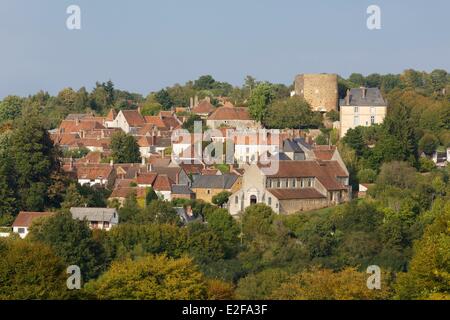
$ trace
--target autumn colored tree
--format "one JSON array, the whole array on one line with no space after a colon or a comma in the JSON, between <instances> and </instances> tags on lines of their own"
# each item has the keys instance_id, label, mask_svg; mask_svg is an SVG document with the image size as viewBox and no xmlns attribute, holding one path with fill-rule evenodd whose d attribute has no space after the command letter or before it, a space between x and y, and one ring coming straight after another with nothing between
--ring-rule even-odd
<instances>
[{"instance_id":1,"label":"autumn colored tree","mask_svg":"<svg viewBox=\"0 0 450 320\"><path fill-rule=\"evenodd\" d=\"M35 300L58 299L67 299L69 295L66 285L67 274L65 273L68 265L64 264L62 260L54 254L49 246L38 243L33 243L16 239L8 239L4 240L0 240L0 300Z\"/></svg>"},{"instance_id":2,"label":"autumn colored tree","mask_svg":"<svg viewBox=\"0 0 450 320\"><path fill-rule=\"evenodd\" d=\"M296 274L291 277L272 293L271 298L285 300L369 300L386 299L390 297L390 288L388 283L382 279L387 279L382 277L381 290L372 290L368 289L367 284L368 273L359 272L352 268L347 268L337 273L327 269L314 269Z\"/></svg>"},{"instance_id":3,"label":"autumn colored tree","mask_svg":"<svg viewBox=\"0 0 450 320\"><path fill-rule=\"evenodd\" d=\"M205 299L207 296L207 285L202 275L190 258L184 257L177 259L168 258L164 255L157 256L149 256L134 260L129 259L122 261L113 262L111 268L98 279L87 284L85 288L86 292L98 299L105 300L114 300L118 299L135 300L194 300Z\"/></svg>"}]
</instances>

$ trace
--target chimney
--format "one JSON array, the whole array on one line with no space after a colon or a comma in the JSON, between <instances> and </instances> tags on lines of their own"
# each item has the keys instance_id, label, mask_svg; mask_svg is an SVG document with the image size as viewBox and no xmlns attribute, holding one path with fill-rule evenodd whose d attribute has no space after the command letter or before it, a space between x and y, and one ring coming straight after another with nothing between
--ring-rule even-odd
<instances>
[{"instance_id":1,"label":"chimney","mask_svg":"<svg viewBox=\"0 0 450 320\"><path fill-rule=\"evenodd\" d=\"M192 96L190 99L190 109L192 110L194 107L194 99Z\"/></svg>"},{"instance_id":2,"label":"chimney","mask_svg":"<svg viewBox=\"0 0 450 320\"><path fill-rule=\"evenodd\" d=\"M366 99L366 90L368 90L364 87L361 87L362 99Z\"/></svg>"},{"instance_id":3,"label":"chimney","mask_svg":"<svg viewBox=\"0 0 450 320\"><path fill-rule=\"evenodd\" d=\"M80 123L80 121L78 117L75 119L76 126L78 126Z\"/></svg>"},{"instance_id":4,"label":"chimney","mask_svg":"<svg viewBox=\"0 0 450 320\"><path fill-rule=\"evenodd\" d=\"M350 89L347 89L346 96L346 105L350 105Z\"/></svg>"},{"instance_id":5,"label":"chimney","mask_svg":"<svg viewBox=\"0 0 450 320\"><path fill-rule=\"evenodd\" d=\"M112 158L110 161L110 166L113 167L114 165L114 161Z\"/></svg>"},{"instance_id":6,"label":"chimney","mask_svg":"<svg viewBox=\"0 0 450 320\"><path fill-rule=\"evenodd\" d=\"M142 157L141 163L143 167L144 166L146 165L146 161L145 157Z\"/></svg>"},{"instance_id":7,"label":"chimney","mask_svg":"<svg viewBox=\"0 0 450 320\"><path fill-rule=\"evenodd\" d=\"M204 98L206 99L205 100L209 103L211 102L211 98L208 96Z\"/></svg>"},{"instance_id":8,"label":"chimney","mask_svg":"<svg viewBox=\"0 0 450 320\"><path fill-rule=\"evenodd\" d=\"M196 95L194 99L194 104L196 107L199 103L198 96Z\"/></svg>"},{"instance_id":9,"label":"chimney","mask_svg":"<svg viewBox=\"0 0 450 320\"><path fill-rule=\"evenodd\" d=\"M70 170L74 170L73 169L74 165L73 167L74 163L73 157L71 157L70 160L69 166Z\"/></svg>"}]
</instances>

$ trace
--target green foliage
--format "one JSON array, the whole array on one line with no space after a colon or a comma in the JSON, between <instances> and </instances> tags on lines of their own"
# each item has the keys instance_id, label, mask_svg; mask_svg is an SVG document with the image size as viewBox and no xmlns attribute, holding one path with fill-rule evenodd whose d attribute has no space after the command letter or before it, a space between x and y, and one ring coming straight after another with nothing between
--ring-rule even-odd
<instances>
[{"instance_id":1,"label":"green foliage","mask_svg":"<svg viewBox=\"0 0 450 320\"><path fill-rule=\"evenodd\" d=\"M251 94L249 100L247 104L249 109L249 112L252 118L257 121L262 122L265 116L266 116L267 110L269 106L275 98L274 88L271 84L267 83L258 84Z\"/></svg>"},{"instance_id":2,"label":"green foliage","mask_svg":"<svg viewBox=\"0 0 450 320\"><path fill-rule=\"evenodd\" d=\"M150 223L173 224L177 225L181 224L180 218L169 202L158 200L154 200L149 203L143 210L139 210L135 216L132 221L135 223L141 223L139 224Z\"/></svg>"},{"instance_id":3,"label":"green foliage","mask_svg":"<svg viewBox=\"0 0 450 320\"><path fill-rule=\"evenodd\" d=\"M156 193L152 187L148 187L146 190L146 204L147 206L153 202L151 201L157 200L159 199Z\"/></svg>"},{"instance_id":4,"label":"green foliage","mask_svg":"<svg viewBox=\"0 0 450 320\"><path fill-rule=\"evenodd\" d=\"M38 110L33 108L25 111L23 117L17 121L17 125L12 134L10 150L14 167L15 177L19 198L19 208L23 210L34 211L40 211L50 204L49 193L49 189L53 182L52 179L56 173L60 171L58 158L59 154L42 123Z\"/></svg>"},{"instance_id":5,"label":"green foliage","mask_svg":"<svg viewBox=\"0 0 450 320\"><path fill-rule=\"evenodd\" d=\"M423 152L427 155L432 155L436 150L439 144L439 140L438 139L434 134L430 133L425 133L421 139L419 141L419 152Z\"/></svg>"},{"instance_id":6,"label":"green foliage","mask_svg":"<svg viewBox=\"0 0 450 320\"><path fill-rule=\"evenodd\" d=\"M329 144L329 140L327 139L329 139L326 134L321 133L320 136L319 134L315 140L315 143L318 145L327 145Z\"/></svg>"},{"instance_id":7,"label":"green foliage","mask_svg":"<svg viewBox=\"0 0 450 320\"><path fill-rule=\"evenodd\" d=\"M7 121L13 120L17 118L21 115L24 102L23 99L17 96L7 96L0 104L0 123Z\"/></svg>"},{"instance_id":8,"label":"green foliage","mask_svg":"<svg viewBox=\"0 0 450 320\"><path fill-rule=\"evenodd\" d=\"M77 265L80 267L84 280L95 278L107 268L107 257L104 249L100 243L92 237L93 235L86 222L72 219L71 214L60 213L41 221L38 221L31 226L29 235L27 237L33 242L43 243L49 245L57 256L61 258L68 265Z\"/></svg>"},{"instance_id":9,"label":"green foliage","mask_svg":"<svg viewBox=\"0 0 450 320\"><path fill-rule=\"evenodd\" d=\"M331 120L333 122L338 121L340 120L340 116L339 112L335 110L330 110L332 111L327 112L326 117L327 115L327 118Z\"/></svg>"},{"instance_id":10,"label":"green foliage","mask_svg":"<svg viewBox=\"0 0 450 320\"><path fill-rule=\"evenodd\" d=\"M32 243L16 239L0 239L0 254L2 258L0 260L0 300L34 300L57 299L66 299L70 297L67 290L66 283L66 276L65 271L67 267L52 251L48 246L37 243Z\"/></svg>"},{"instance_id":11,"label":"green foliage","mask_svg":"<svg viewBox=\"0 0 450 320\"><path fill-rule=\"evenodd\" d=\"M136 140L133 136L126 134L121 131L120 132L114 133L111 139L111 143L110 145L113 159L115 163L139 163L141 158L139 147Z\"/></svg>"},{"instance_id":12,"label":"green foliage","mask_svg":"<svg viewBox=\"0 0 450 320\"><path fill-rule=\"evenodd\" d=\"M212 203L220 207L224 207L222 206L227 203L232 193L227 191L224 191L212 197Z\"/></svg>"},{"instance_id":13,"label":"green foliage","mask_svg":"<svg viewBox=\"0 0 450 320\"><path fill-rule=\"evenodd\" d=\"M273 292L277 289L285 282L290 278L288 273L281 269L267 269L257 274L253 274L241 279L238 284L236 291L236 295L237 299L246 300L261 300L270 299Z\"/></svg>"},{"instance_id":14,"label":"green foliage","mask_svg":"<svg viewBox=\"0 0 450 320\"><path fill-rule=\"evenodd\" d=\"M396 287L396 293L399 299L443 299L448 300L450 297L450 253L449 249L450 245L450 205L447 203L444 210L441 212L432 225L428 227L422 239L415 244L414 249L414 254L410 263L408 272L400 275Z\"/></svg>"},{"instance_id":15,"label":"green foliage","mask_svg":"<svg viewBox=\"0 0 450 320\"><path fill-rule=\"evenodd\" d=\"M297 128L317 127L321 125L321 120L317 121L317 118L306 101L300 97L297 96L293 97L280 100L276 100L268 106L266 114L264 112L263 121L264 125L269 128L281 129L292 128ZM249 107L251 110L250 104Z\"/></svg>"},{"instance_id":16,"label":"green foliage","mask_svg":"<svg viewBox=\"0 0 450 320\"><path fill-rule=\"evenodd\" d=\"M164 110L170 110L174 105L172 99L167 91L163 89L154 94L154 98L156 101L156 102L160 104Z\"/></svg>"},{"instance_id":17,"label":"green foliage","mask_svg":"<svg viewBox=\"0 0 450 320\"><path fill-rule=\"evenodd\" d=\"M71 150L64 150L63 153L63 157L66 158L80 159L84 157L90 152L88 148L82 147L82 148Z\"/></svg>"},{"instance_id":18,"label":"green foliage","mask_svg":"<svg viewBox=\"0 0 450 320\"><path fill-rule=\"evenodd\" d=\"M371 169L363 169L359 171L357 175L360 183L371 183L375 182L377 175L376 171Z\"/></svg>"},{"instance_id":19,"label":"green foliage","mask_svg":"<svg viewBox=\"0 0 450 320\"><path fill-rule=\"evenodd\" d=\"M209 227L219 238L223 246L225 253L226 258L230 258L235 256L238 251L239 247L239 237L240 231L238 226L235 220L230 215L226 210L221 209L217 209L206 214L206 221Z\"/></svg>"}]
</instances>

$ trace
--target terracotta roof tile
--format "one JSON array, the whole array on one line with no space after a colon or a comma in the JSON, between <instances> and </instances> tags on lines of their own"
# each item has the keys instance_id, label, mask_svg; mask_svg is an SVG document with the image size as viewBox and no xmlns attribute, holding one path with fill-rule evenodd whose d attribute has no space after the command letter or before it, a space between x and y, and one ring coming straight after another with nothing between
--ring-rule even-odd
<instances>
[{"instance_id":1,"label":"terracotta roof tile","mask_svg":"<svg viewBox=\"0 0 450 320\"><path fill-rule=\"evenodd\" d=\"M199 114L210 114L216 110L214 106L207 100L202 100L199 104L192 109L192 113Z\"/></svg>"},{"instance_id":2,"label":"terracotta roof tile","mask_svg":"<svg viewBox=\"0 0 450 320\"><path fill-rule=\"evenodd\" d=\"M136 110L123 110L120 112L122 112L126 120L130 126L135 127L140 127L144 126L145 122L145 121L141 114Z\"/></svg>"},{"instance_id":3,"label":"terracotta roof tile","mask_svg":"<svg viewBox=\"0 0 450 320\"><path fill-rule=\"evenodd\" d=\"M23 212L23 211L18 214L13 224L13 227L30 227L33 221L40 218L47 217L54 215L54 213L48 212Z\"/></svg>"},{"instance_id":4,"label":"terracotta roof tile","mask_svg":"<svg viewBox=\"0 0 450 320\"><path fill-rule=\"evenodd\" d=\"M268 189L269 192L274 195L277 199L282 200L306 199L318 199L325 198L327 197L323 195L313 188L298 188L294 189Z\"/></svg>"},{"instance_id":5,"label":"terracotta roof tile","mask_svg":"<svg viewBox=\"0 0 450 320\"><path fill-rule=\"evenodd\" d=\"M252 120L250 116L247 108L243 107L236 107L222 106L224 107L220 107L207 119L210 120Z\"/></svg>"}]
</instances>

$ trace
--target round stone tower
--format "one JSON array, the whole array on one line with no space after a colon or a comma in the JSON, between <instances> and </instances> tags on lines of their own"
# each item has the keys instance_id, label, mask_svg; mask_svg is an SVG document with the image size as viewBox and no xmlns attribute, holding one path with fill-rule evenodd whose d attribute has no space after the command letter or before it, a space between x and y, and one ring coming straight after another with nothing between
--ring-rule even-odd
<instances>
[{"instance_id":1,"label":"round stone tower","mask_svg":"<svg viewBox=\"0 0 450 320\"><path fill-rule=\"evenodd\" d=\"M332 110L337 110L338 104L338 82L336 74L301 74L296 77L295 82L295 94L304 98L311 106L314 111L328 112Z\"/></svg>"}]
</instances>

